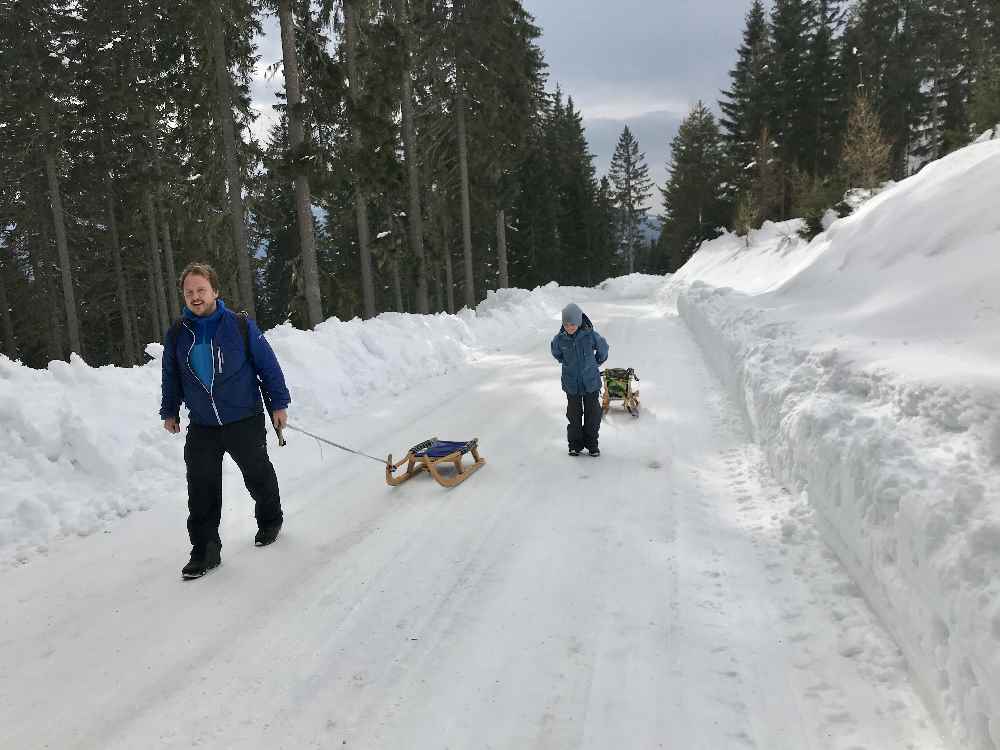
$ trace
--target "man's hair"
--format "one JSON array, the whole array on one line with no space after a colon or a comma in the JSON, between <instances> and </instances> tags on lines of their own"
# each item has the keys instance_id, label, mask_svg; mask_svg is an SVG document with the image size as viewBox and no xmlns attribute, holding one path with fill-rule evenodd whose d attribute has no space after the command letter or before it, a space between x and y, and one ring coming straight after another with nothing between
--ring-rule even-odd
<instances>
[{"instance_id":1,"label":"man's hair","mask_svg":"<svg viewBox=\"0 0 1000 750\"><path fill-rule=\"evenodd\" d=\"M187 265L181 273L180 278L179 285L182 291L185 280L188 275L193 274L204 277L210 284L213 291L218 292L219 288L218 276L212 266L206 263L200 262L195 262Z\"/></svg>"}]
</instances>

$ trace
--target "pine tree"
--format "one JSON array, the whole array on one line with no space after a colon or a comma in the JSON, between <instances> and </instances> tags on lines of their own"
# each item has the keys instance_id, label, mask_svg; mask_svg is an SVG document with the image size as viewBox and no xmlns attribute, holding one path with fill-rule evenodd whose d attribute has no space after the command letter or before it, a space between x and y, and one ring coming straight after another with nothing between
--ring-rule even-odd
<instances>
[{"instance_id":1,"label":"pine tree","mask_svg":"<svg viewBox=\"0 0 1000 750\"><path fill-rule=\"evenodd\" d=\"M514 185L513 167L519 159L535 114L543 98L544 62L536 41L541 32L518 0L497 0L497 2L465 4L455 26L458 57L473 64L462 65L462 79L465 91L467 137L474 147L477 162L490 179L495 211L497 262L496 282L502 287L509 285L506 254L500 250L506 247L506 211Z\"/></svg>"},{"instance_id":2,"label":"pine tree","mask_svg":"<svg viewBox=\"0 0 1000 750\"><path fill-rule=\"evenodd\" d=\"M809 70L810 47L814 14L810 0L776 0L771 18L772 60L770 95L771 110L768 119L773 136L779 145L782 161L789 165L805 165L811 163L814 120L810 111L811 85Z\"/></svg>"},{"instance_id":3,"label":"pine tree","mask_svg":"<svg viewBox=\"0 0 1000 750\"><path fill-rule=\"evenodd\" d=\"M849 118L847 132L842 157L842 168L847 187L871 189L878 187L889 175L890 147L883 137L877 116L867 98L862 95L856 99Z\"/></svg>"},{"instance_id":4,"label":"pine tree","mask_svg":"<svg viewBox=\"0 0 1000 750\"><path fill-rule=\"evenodd\" d=\"M295 27L291 0L276 0L280 26L284 78L287 106L287 120L291 162L295 170L294 184L298 234L302 272L309 326L314 327L323 321L323 314L318 265L316 255L310 185L306 164L307 146L303 124L302 101Z\"/></svg>"},{"instance_id":5,"label":"pine tree","mask_svg":"<svg viewBox=\"0 0 1000 750\"><path fill-rule=\"evenodd\" d=\"M635 272L635 256L641 240L641 232L648 208L646 202L652 194L652 183L649 176L644 154L639 152L639 144L626 124L619 139L611 161L608 176L617 213L617 235L619 251L625 260L626 273Z\"/></svg>"},{"instance_id":6,"label":"pine tree","mask_svg":"<svg viewBox=\"0 0 1000 750\"><path fill-rule=\"evenodd\" d=\"M746 235L752 229L761 226L764 221L781 219L784 215L783 207L785 196L786 169L777 156L777 144L771 139L769 130L764 127L758 138L756 148L757 159L749 166L750 185L740 192L733 210L732 228L737 234Z\"/></svg>"},{"instance_id":7,"label":"pine tree","mask_svg":"<svg viewBox=\"0 0 1000 750\"><path fill-rule=\"evenodd\" d=\"M809 44L807 67L809 84L806 109L810 132L805 160L800 167L810 173L814 179L819 179L831 173L835 165L840 142L845 126L843 84L844 75L840 67L842 58L839 53L838 36L844 26L844 14L840 0L815 0L814 32Z\"/></svg>"},{"instance_id":8,"label":"pine tree","mask_svg":"<svg viewBox=\"0 0 1000 750\"><path fill-rule=\"evenodd\" d=\"M923 87L929 92L928 108L923 119L920 155L935 158L968 143L971 136L970 104L972 89L981 70L989 65L995 55L998 37L995 27L999 13L995 0L928 0L917 20L917 30L921 43L927 49Z\"/></svg>"},{"instance_id":9,"label":"pine tree","mask_svg":"<svg viewBox=\"0 0 1000 750\"><path fill-rule=\"evenodd\" d=\"M364 3L355 0L343 0L343 20L345 51L349 84L350 103L348 117L351 136L351 165L359 255L363 301L363 315L365 319L374 317L376 313L375 295L370 242L367 187L359 164L363 158L364 148L362 136L363 123L362 100L361 88L365 85L361 70L360 38L369 21Z\"/></svg>"},{"instance_id":10,"label":"pine tree","mask_svg":"<svg viewBox=\"0 0 1000 750\"><path fill-rule=\"evenodd\" d=\"M550 130L549 150L556 155L557 189L560 200L556 211L557 219L556 225L560 252L556 257L561 268L549 278L562 279L561 283L591 285L601 280L594 277L595 269L601 262L589 230L590 222L589 218L594 208L597 185L593 158L586 139L581 114L576 108L572 97L567 97L565 107L561 108L561 116Z\"/></svg>"},{"instance_id":11,"label":"pine tree","mask_svg":"<svg viewBox=\"0 0 1000 750\"><path fill-rule=\"evenodd\" d=\"M233 33L239 34L250 25L255 31L259 29L252 0L235 0L231 7L223 7L230 3L213 3L206 28L206 43L214 73L214 101L220 129L227 189L229 217L238 274L240 303L251 316L255 317L256 291L250 263L250 250L242 190L244 182L240 159L242 139L237 128L234 98L239 95L238 83L234 82L232 69L234 62L238 67L242 61L230 59L230 51L238 46L226 37Z\"/></svg>"},{"instance_id":12,"label":"pine tree","mask_svg":"<svg viewBox=\"0 0 1000 750\"><path fill-rule=\"evenodd\" d=\"M410 251L415 256L417 280L416 289L416 313L427 313L429 309L428 294L427 267L424 247L420 168L420 150L418 142L412 86L413 68L411 47L415 39L415 30L410 20L409 0L393 0L395 17L400 41L401 67L401 103L404 155L408 180L408 197L407 224L409 232Z\"/></svg>"},{"instance_id":13,"label":"pine tree","mask_svg":"<svg viewBox=\"0 0 1000 750\"><path fill-rule=\"evenodd\" d=\"M703 241L717 236L717 230L723 223L725 210L721 194L723 163L721 136L713 114L699 101L682 123L671 144L671 163L668 168L669 176L665 187L661 189L664 205L664 224L658 248L660 270L672 272L680 268Z\"/></svg>"},{"instance_id":14,"label":"pine tree","mask_svg":"<svg viewBox=\"0 0 1000 750\"><path fill-rule=\"evenodd\" d=\"M508 249L511 272L520 285L529 288L558 278L559 268L557 263L550 264L549 259L559 254L559 238L556 224L561 197L556 187L558 180L555 171L555 155L548 147L549 134L557 117L562 116L555 111L562 108L561 93L557 91L543 106L532 125L524 149L524 156L517 168L517 182L520 188L513 200L510 221L513 228Z\"/></svg>"},{"instance_id":15,"label":"pine tree","mask_svg":"<svg viewBox=\"0 0 1000 750\"><path fill-rule=\"evenodd\" d=\"M512 203L510 245L511 272L520 285L528 288L551 281L566 284L593 284L606 278L612 265L614 248L611 242L602 237L593 157L588 148L580 115L571 99L565 101L558 86L537 117L525 146L524 158L519 161L516 177L518 189Z\"/></svg>"},{"instance_id":16,"label":"pine tree","mask_svg":"<svg viewBox=\"0 0 1000 750\"><path fill-rule=\"evenodd\" d=\"M51 267L57 270L61 286L62 305L70 351L83 355L74 257L70 247L69 223L64 204L65 183L72 169L71 150L66 148L72 136L76 105L73 91L79 64L77 34L69 32L79 25L72 4L66 0L25 0L14 5L0 25L0 47L3 51L2 67L4 96L0 98L8 148L18 144L32 174L43 176L44 182L35 187L39 195L45 195L46 205L34 207L35 221L52 227L57 252Z\"/></svg>"},{"instance_id":17,"label":"pine tree","mask_svg":"<svg viewBox=\"0 0 1000 750\"><path fill-rule=\"evenodd\" d=\"M972 88L970 110L970 119L973 124L973 133L1000 127L1000 55L994 64L984 64L976 81Z\"/></svg>"},{"instance_id":18,"label":"pine tree","mask_svg":"<svg viewBox=\"0 0 1000 750\"><path fill-rule=\"evenodd\" d=\"M865 95L878 112L883 132L888 136L892 145L891 161L893 177L900 180L909 173L911 155L920 151L919 129L928 102L922 90L925 45L918 44L916 24L922 2L906 3L895 0L860 0L850 14L842 45L842 67L845 77L843 96L851 103L859 93Z\"/></svg>"},{"instance_id":19,"label":"pine tree","mask_svg":"<svg viewBox=\"0 0 1000 750\"><path fill-rule=\"evenodd\" d=\"M511 283L595 283L613 271L614 253L609 231L610 186L598 190L580 114L566 97L544 94L544 61L536 42L540 32L520 1L407 0L401 10L398 0L352 0L342 11L358 20L338 28L335 0L310 5L296 0L227 0L207 6L194 0L27 0L12 7L13 23L0 27L1 118L5 145L0 154L2 277L9 315L0 315L3 345L35 365L83 348L94 362L141 362L145 341L158 340L179 309L176 271L192 259L216 265L227 303L257 311L261 324L311 325L308 275L296 238L314 232L319 298L329 312L340 317L422 307L420 269L426 269L427 308L454 308L459 234L467 254L465 290L474 304L484 291ZM279 124L263 149L248 135L253 116L249 86L257 63L255 43L262 7L278 12L284 29L282 54L287 88ZM405 234L410 217L423 221L424 263ZM56 45L39 61L35 44L40 38ZM413 115L400 124L401 102L413 103ZM292 187L307 176L309 191L296 194ZM368 244L371 257L366 265L358 246ZM23 34L37 21L45 34ZM413 146L409 161L401 158L407 140ZM339 34L339 50L325 34ZM407 163L419 166L414 182Z\"/></svg>"},{"instance_id":20,"label":"pine tree","mask_svg":"<svg viewBox=\"0 0 1000 750\"><path fill-rule=\"evenodd\" d=\"M611 277L617 274L619 270L616 251L615 220L616 214L609 177L603 176L600 181L596 197L596 203L593 213L593 227L590 233L593 243L593 259L595 278L601 279Z\"/></svg>"},{"instance_id":21,"label":"pine tree","mask_svg":"<svg viewBox=\"0 0 1000 750\"><path fill-rule=\"evenodd\" d=\"M261 177L261 184L255 188L260 201L256 219L260 234L261 247L265 250L258 321L263 326L270 327L292 319L304 318L300 311L304 308L304 294L298 294L293 278L297 254L295 246L298 219L294 190L282 165L289 146L287 122L285 115L271 129L265 152L265 162L270 168Z\"/></svg>"},{"instance_id":22,"label":"pine tree","mask_svg":"<svg viewBox=\"0 0 1000 750\"><path fill-rule=\"evenodd\" d=\"M5 265L3 256L0 256L0 335L0 353L4 354L11 359L17 359L17 344L15 336L10 304L7 293L7 282L5 278ZM2 235L0 235L0 242L2 242Z\"/></svg>"},{"instance_id":23,"label":"pine tree","mask_svg":"<svg viewBox=\"0 0 1000 750\"><path fill-rule=\"evenodd\" d=\"M770 55L770 39L766 12L761 0L755 0L746 18L746 25L736 65L730 72L730 88L722 93L724 99L718 103L722 113L719 123L724 131L728 172L727 182L730 196L748 191L752 179L752 165L757 159L757 145L760 133L767 125L771 108L768 98L771 84L768 74Z\"/></svg>"}]
</instances>

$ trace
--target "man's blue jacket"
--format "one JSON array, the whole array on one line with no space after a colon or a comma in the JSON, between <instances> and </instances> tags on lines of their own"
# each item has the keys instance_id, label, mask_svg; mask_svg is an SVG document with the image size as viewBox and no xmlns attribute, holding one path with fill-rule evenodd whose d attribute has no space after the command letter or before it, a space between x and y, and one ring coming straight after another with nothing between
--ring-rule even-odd
<instances>
[{"instance_id":1,"label":"man's blue jacket","mask_svg":"<svg viewBox=\"0 0 1000 750\"><path fill-rule=\"evenodd\" d=\"M162 395L160 413L161 419L178 418L181 402L187 405L192 423L204 426L220 426L252 417L262 412L261 394L262 390L272 411L288 408L290 398L279 363L273 351L254 321L247 320L247 340L245 344L236 314L226 308L221 300L217 301L223 311L210 344L212 363L211 380L207 385L197 376L189 358L196 340L196 323L185 316L168 331L164 344L162 363Z\"/></svg>"},{"instance_id":2,"label":"man's blue jacket","mask_svg":"<svg viewBox=\"0 0 1000 750\"><path fill-rule=\"evenodd\" d=\"M587 316L583 314L581 325L572 336L563 329L551 340L551 353L562 365L561 385L564 391L570 395L579 395L600 391L601 379L599 368L608 358L609 348L606 340L594 330L591 322Z\"/></svg>"}]
</instances>

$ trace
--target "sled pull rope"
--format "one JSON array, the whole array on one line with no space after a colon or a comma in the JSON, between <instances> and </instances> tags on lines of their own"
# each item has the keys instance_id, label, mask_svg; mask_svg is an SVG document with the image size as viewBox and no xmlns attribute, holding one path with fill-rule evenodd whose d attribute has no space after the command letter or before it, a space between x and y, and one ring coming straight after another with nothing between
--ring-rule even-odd
<instances>
[{"instance_id":1,"label":"sled pull rope","mask_svg":"<svg viewBox=\"0 0 1000 750\"><path fill-rule=\"evenodd\" d=\"M339 444L296 427L290 424L286 424L285 428L308 436L316 440L327 444L344 451L350 453L371 459L383 465L387 465L387 461Z\"/></svg>"}]
</instances>

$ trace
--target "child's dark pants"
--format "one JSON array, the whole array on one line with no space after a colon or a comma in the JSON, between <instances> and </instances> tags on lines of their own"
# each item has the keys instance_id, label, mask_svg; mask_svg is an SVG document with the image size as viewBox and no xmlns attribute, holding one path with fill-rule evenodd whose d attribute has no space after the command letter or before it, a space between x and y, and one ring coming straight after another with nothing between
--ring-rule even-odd
<instances>
[{"instance_id":1,"label":"child's dark pants","mask_svg":"<svg viewBox=\"0 0 1000 750\"><path fill-rule=\"evenodd\" d=\"M599 391L594 392L580 395L567 395L567 417L568 421L567 430L568 445L571 450L598 449L599 430L602 416L602 410L599 399Z\"/></svg>"}]
</instances>

